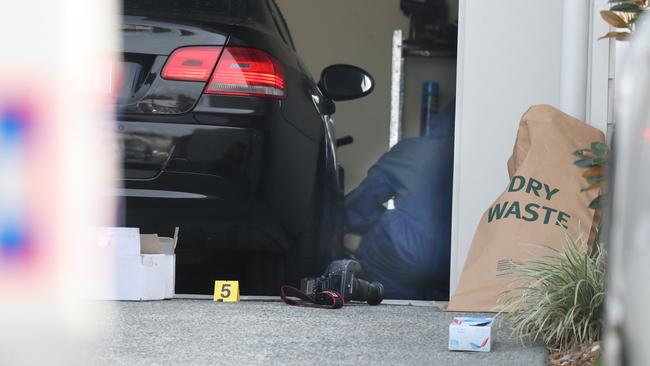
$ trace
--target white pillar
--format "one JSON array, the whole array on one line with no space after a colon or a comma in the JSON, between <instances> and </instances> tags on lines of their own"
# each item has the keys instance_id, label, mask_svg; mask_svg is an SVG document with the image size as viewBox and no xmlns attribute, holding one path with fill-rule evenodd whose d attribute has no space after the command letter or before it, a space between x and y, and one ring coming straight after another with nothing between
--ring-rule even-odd
<instances>
[{"instance_id":1,"label":"white pillar","mask_svg":"<svg viewBox=\"0 0 650 366\"><path fill-rule=\"evenodd\" d=\"M586 119L588 79L589 32L590 0L565 0L563 12L562 49L560 91L560 110L582 120Z\"/></svg>"},{"instance_id":2,"label":"white pillar","mask_svg":"<svg viewBox=\"0 0 650 366\"><path fill-rule=\"evenodd\" d=\"M487 1L459 0L459 26L457 70L457 90L454 161L450 288L453 294L460 276L476 229L482 215L504 189L509 180L505 164L511 154L521 116L531 105L542 104L559 105L562 43L562 18L564 3L583 0L493 0ZM493 19L508 19L508 22L494 22Z\"/></svg>"}]
</instances>

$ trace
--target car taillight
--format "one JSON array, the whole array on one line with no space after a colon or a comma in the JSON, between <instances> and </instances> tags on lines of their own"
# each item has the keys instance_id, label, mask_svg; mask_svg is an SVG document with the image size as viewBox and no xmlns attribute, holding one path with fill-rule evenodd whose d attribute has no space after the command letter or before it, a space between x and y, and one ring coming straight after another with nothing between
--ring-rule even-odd
<instances>
[{"instance_id":1,"label":"car taillight","mask_svg":"<svg viewBox=\"0 0 650 366\"><path fill-rule=\"evenodd\" d=\"M226 47L205 90L205 93L214 94L257 96L276 98L283 98L285 94L285 81L284 68L276 60L266 53L256 49L233 47Z\"/></svg>"},{"instance_id":2,"label":"car taillight","mask_svg":"<svg viewBox=\"0 0 650 366\"><path fill-rule=\"evenodd\" d=\"M169 57L162 71L162 75L163 79L189 81L202 81L204 82L208 80L222 51L222 47L183 47L175 50Z\"/></svg>"}]
</instances>

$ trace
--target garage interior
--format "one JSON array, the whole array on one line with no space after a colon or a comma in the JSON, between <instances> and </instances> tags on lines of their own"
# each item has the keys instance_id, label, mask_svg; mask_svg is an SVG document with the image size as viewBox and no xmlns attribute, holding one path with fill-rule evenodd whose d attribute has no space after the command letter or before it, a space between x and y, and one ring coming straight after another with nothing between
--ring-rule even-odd
<instances>
[{"instance_id":1,"label":"garage interior","mask_svg":"<svg viewBox=\"0 0 650 366\"><path fill-rule=\"evenodd\" d=\"M435 111L440 111L455 97L456 83L456 42L458 11L458 1L429 2L426 9L417 1L362 0L350 3L342 0L323 2L301 2L277 0L292 34L297 51L316 80L326 66L334 64L351 64L367 70L375 79L375 88L370 95L358 100L336 103L336 112L333 116L337 137L352 137L353 143L338 148L336 154L343 173L346 193L357 187L373 163L395 143L390 140L391 130L398 129L402 139L420 136L423 95L423 83L437 83L437 93L433 98ZM237 222L210 225L188 216L184 210L161 217L159 204L138 201L122 205L125 226L140 228L141 232L171 236L176 226L180 227L179 242L176 252L176 292L182 294L209 294L214 291L214 278L232 278L240 281L243 295L278 295L279 287L287 283L296 283L296 277L289 279L285 273L287 257L285 250L272 243L262 250L248 248L238 241L242 230ZM314 22L313 17L317 15L330 19L338 19L336 28L329 22ZM310 268L309 276L320 276L327 263L320 263L319 268ZM204 212L206 218L216 214L207 207L197 206L193 213ZM391 111L396 108L400 111L399 124L391 123ZM401 51L395 51L394 37L401 30ZM393 80L392 69L401 69L400 79ZM397 105L391 98L396 93L402 97ZM231 225L228 236L223 235L223 228ZM275 237L282 237L281 229L277 227ZM402 56L399 63L393 62L396 54ZM433 14L424 19L420 13Z\"/></svg>"},{"instance_id":2,"label":"garage interior","mask_svg":"<svg viewBox=\"0 0 650 366\"><path fill-rule=\"evenodd\" d=\"M345 63L359 66L367 70L375 78L376 86L372 94L358 101L338 103L335 117L337 136L352 136L355 142L338 150L338 156L345 170L345 187L347 192L358 186L370 167L389 146L391 95L392 39L395 30L401 30L405 40L409 38L410 17L405 15L397 1L383 0L376 1L370 0L353 1L336 0L327 2L279 0L278 4L281 8L292 33L298 51L316 79L327 65ZM422 82L436 82L440 84L438 105L440 110L451 101L456 93L456 57L454 44L451 50L442 49L427 55L419 56L414 52L404 52L403 121L403 138L420 136L420 119L422 87ZM447 0L448 14L445 18L451 24L458 24L458 0ZM311 15L324 19L336 19L336 27L329 21L315 22Z\"/></svg>"}]
</instances>

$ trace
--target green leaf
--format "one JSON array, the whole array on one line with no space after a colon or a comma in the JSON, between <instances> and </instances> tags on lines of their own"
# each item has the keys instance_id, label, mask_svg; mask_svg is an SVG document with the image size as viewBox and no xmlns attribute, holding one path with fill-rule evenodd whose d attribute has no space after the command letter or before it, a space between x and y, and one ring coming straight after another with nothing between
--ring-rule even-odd
<instances>
[{"instance_id":1,"label":"green leaf","mask_svg":"<svg viewBox=\"0 0 650 366\"><path fill-rule=\"evenodd\" d=\"M609 9L612 11L622 12L633 13L639 13L643 11L643 9L638 6L639 5L628 3L623 3L614 6Z\"/></svg>"},{"instance_id":2,"label":"green leaf","mask_svg":"<svg viewBox=\"0 0 650 366\"><path fill-rule=\"evenodd\" d=\"M601 209L602 207L602 195L600 195L593 200L592 200L589 206L590 209Z\"/></svg>"},{"instance_id":3,"label":"green leaf","mask_svg":"<svg viewBox=\"0 0 650 366\"><path fill-rule=\"evenodd\" d=\"M584 155L584 151L587 149L580 149L573 152L574 157L575 156L578 157L583 157Z\"/></svg>"},{"instance_id":4,"label":"green leaf","mask_svg":"<svg viewBox=\"0 0 650 366\"><path fill-rule=\"evenodd\" d=\"M590 186L596 183L602 182L606 180L604 176L595 176L587 178L587 182Z\"/></svg>"},{"instance_id":5,"label":"green leaf","mask_svg":"<svg viewBox=\"0 0 650 366\"><path fill-rule=\"evenodd\" d=\"M606 166L607 164L607 160L604 158L595 158L592 166Z\"/></svg>"},{"instance_id":6,"label":"green leaf","mask_svg":"<svg viewBox=\"0 0 650 366\"><path fill-rule=\"evenodd\" d=\"M591 144L591 150L597 158L604 158L608 155L609 149L607 145L601 142L595 142Z\"/></svg>"},{"instance_id":7,"label":"green leaf","mask_svg":"<svg viewBox=\"0 0 650 366\"><path fill-rule=\"evenodd\" d=\"M586 157L585 157L574 162L575 165L582 168L587 168L593 166L594 161L592 158Z\"/></svg>"}]
</instances>

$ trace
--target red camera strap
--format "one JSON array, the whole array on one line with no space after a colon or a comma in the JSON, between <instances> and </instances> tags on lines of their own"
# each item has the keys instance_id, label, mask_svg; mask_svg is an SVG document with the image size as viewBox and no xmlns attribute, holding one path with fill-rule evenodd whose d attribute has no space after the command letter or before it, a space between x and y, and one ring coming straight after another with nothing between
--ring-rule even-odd
<instances>
[{"instance_id":1,"label":"red camera strap","mask_svg":"<svg viewBox=\"0 0 650 366\"><path fill-rule=\"evenodd\" d=\"M296 306L302 306L335 309L341 308L345 302L344 298L340 293L332 291L323 291L311 296L300 290L294 287L285 285L280 288L282 301L289 305Z\"/></svg>"}]
</instances>

